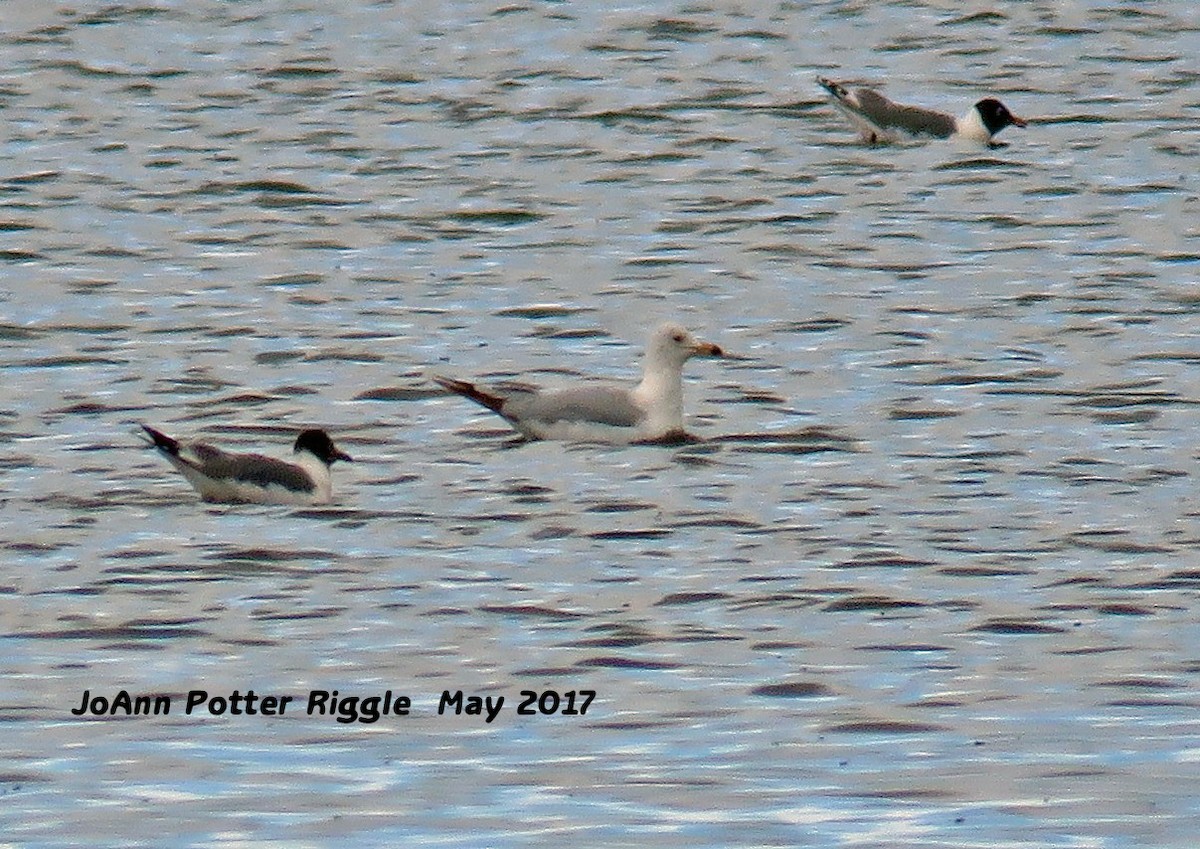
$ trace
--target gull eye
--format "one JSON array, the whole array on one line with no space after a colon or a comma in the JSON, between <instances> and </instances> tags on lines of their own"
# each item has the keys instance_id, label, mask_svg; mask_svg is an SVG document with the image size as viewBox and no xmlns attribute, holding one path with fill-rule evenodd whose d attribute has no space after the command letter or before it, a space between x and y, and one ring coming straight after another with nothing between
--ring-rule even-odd
<instances>
[{"instance_id":1,"label":"gull eye","mask_svg":"<svg viewBox=\"0 0 1200 849\"><path fill-rule=\"evenodd\" d=\"M681 333L676 333L672 335L673 341L677 343L682 343L684 340L684 335Z\"/></svg>"}]
</instances>

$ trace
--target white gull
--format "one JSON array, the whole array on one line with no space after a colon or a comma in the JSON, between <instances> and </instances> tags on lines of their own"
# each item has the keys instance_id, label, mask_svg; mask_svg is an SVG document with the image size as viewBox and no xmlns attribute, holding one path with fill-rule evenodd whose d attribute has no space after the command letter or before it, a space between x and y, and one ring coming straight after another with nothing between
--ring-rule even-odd
<instances>
[{"instance_id":1,"label":"white gull","mask_svg":"<svg viewBox=\"0 0 1200 849\"><path fill-rule=\"evenodd\" d=\"M680 441L688 438L683 425L682 367L693 356L724 357L724 351L715 344L696 340L685 328L672 322L657 327L648 340L641 382L633 386L589 382L563 389L541 390L530 387L485 390L470 382L439 376L433 378L438 384L499 414L528 439L563 439L625 443L651 441Z\"/></svg>"},{"instance_id":2,"label":"white gull","mask_svg":"<svg viewBox=\"0 0 1200 849\"><path fill-rule=\"evenodd\" d=\"M287 461L252 453L232 453L203 442L177 440L143 423L142 427L149 436L154 447L180 472L205 500L210 502L312 505L328 503L332 498L330 467L336 460L351 461L352 457L337 448L324 430L312 429L301 432L295 442L293 460Z\"/></svg>"},{"instance_id":3,"label":"white gull","mask_svg":"<svg viewBox=\"0 0 1200 849\"><path fill-rule=\"evenodd\" d=\"M921 107L897 104L875 90L868 88L849 89L844 85L820 76L816 80L830 94L832 103L847 117L866 143L885 143L924 136L943 139L952 137L966 139L991 146L1004 146L993 141L993 137L1009 125L1025 127L1027 122L1011 113L999 100L988 98L980 100L961 117L956 118L949 114Z\"/></svg>"}]
</instances>

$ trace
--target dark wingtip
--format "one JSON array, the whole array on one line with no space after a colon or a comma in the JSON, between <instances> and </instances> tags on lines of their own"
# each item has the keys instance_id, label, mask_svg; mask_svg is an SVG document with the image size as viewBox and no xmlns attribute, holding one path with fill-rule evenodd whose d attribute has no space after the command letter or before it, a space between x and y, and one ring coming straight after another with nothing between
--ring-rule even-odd
<instances>
[{"instance_id":1,"label":"dark wingtip","mask_svg":"<svg viewBox=\"0 0 1200 849\"><path fill-rule=\"evenodd\" d=\"M166 434L142 423L141 427L149 435L153 443L153 447L172 455L177 455L179 451L179 442Z\"/></svg>"},{"instance_id":2,"label":"dark wingtip","mask_svg":"<svg viewBox=\"0 0 1200 849\"><path fill-rule=\"evenodd\" d=\"M431 380L448 391L458 394L464 394L474 388L473 384L460 380L439 375L432 375Z\"/></svg>"},{"instance_id":3,"label":"dark wingtip","mask_svg":"<svg viewBox=\"0 0 1200 849\"><path fill-rule=\"evenodd\" d=\"M433 375L431 379L436 383L449 391L467 398L503 416L502 409L505 402L504 398L484 391L469 382L437 375Z\"/></svg>"}]
</instances>

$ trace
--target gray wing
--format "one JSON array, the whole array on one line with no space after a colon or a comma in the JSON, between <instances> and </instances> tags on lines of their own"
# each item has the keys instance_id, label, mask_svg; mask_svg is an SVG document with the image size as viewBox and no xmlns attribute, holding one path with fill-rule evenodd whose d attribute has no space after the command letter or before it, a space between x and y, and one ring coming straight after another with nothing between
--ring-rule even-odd
<instances>
[{"instance_id":1,"label":"gray wing","mask_svg":"<svg viewBox=\"0 0 1200 849\"><path fill-rule=\"evenodd\" d=\"M924 135L943 138L951 136L956 130L956 120L950 115L933 110L898 104L871 89L856 89L855 94L860 110L864 117L881 129L897 129L912 135Z\"/></svg>"},{"instance_id":2,"label":"gray wing","mask_svg":"<svg viewBox=\"0 0 1200 849\"><path fill-rule=\"evenodd\" d=\"M257 454L234 454L204 443L191 443L179 458L206 476L214 479L238 481L265 487L273 485L282 487L294 492L312 492L315 484L303 469L281 460ZM183 457L184 452L191 456Z\"/></svg>"},{"instance_id":3,"label":"gray wing","mask_svg":"<svg viewBox=\"0 0 1200 849\"><path fill-rule=\"evenodd\" d=\"M515 395L507 400L503 414L516 419L535 420L546 422L593 422L616 427L635 427L643 418L644 412L634 401L629 389L613 386L596 385L539 393L532 395Z\"/></svg>"}]
</instances>

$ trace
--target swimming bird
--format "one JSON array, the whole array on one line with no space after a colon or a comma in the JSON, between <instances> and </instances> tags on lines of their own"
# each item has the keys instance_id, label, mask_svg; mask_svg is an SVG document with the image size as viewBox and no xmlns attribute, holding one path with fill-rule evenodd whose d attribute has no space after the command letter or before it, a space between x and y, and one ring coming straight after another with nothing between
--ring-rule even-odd
<instances>
[{"instance_id":1,"label":"swimming bird","mask_svg":"<svg viewBox=\"0 0 1200 849\"><path fill-rule=\"evenodd\" d=\"M852 91L841 84L820 76L816 81L831 95L832 101L857 129L863 141L870 144L895 142L906 138L929 137L942 139L954 137L968 139L994 147L1004 145L993 141L993 137L1009 125L1027 127L1027 122L1013 114L996 98L981 99L958 119L949 114L921 107L897 104L872 88L859 88Z\"/></svg>"},{"instance_id":2,"label":"swimming bird","mask_svg":"<svg viewBox=\"0 0 1200 849\"><path fill-rule=\"evenodd\" d=\"M332 497L330 467L336 460L351 461L352 457L337 448L325 430L313 429L301 431L294 444L294 460L287 461L252 453L231 453L201 441L180 441L144 424L142 428L149 436L154 446L188 481L207 502L313 505L328 503Z\"/></svg>"},{"instance_id":3,"label":"swimming bird","mask_svg":"<svg viewBox=\"0 0 1200 849\"><path fill-rule=\"evenodd\" d=\"M437 376L432 379L446 389L470 399L503 417L527 439L571 439L619 443L684 440L688 438L683 426L682 367L693 356L724 357L724 352L718 345L697 340L681 325L668 323L660 326L649 336L641 381L633 386L589 382L553 390L541 390L531 387L488 390L466 381Z\"/></svg>"}]
</instances>

